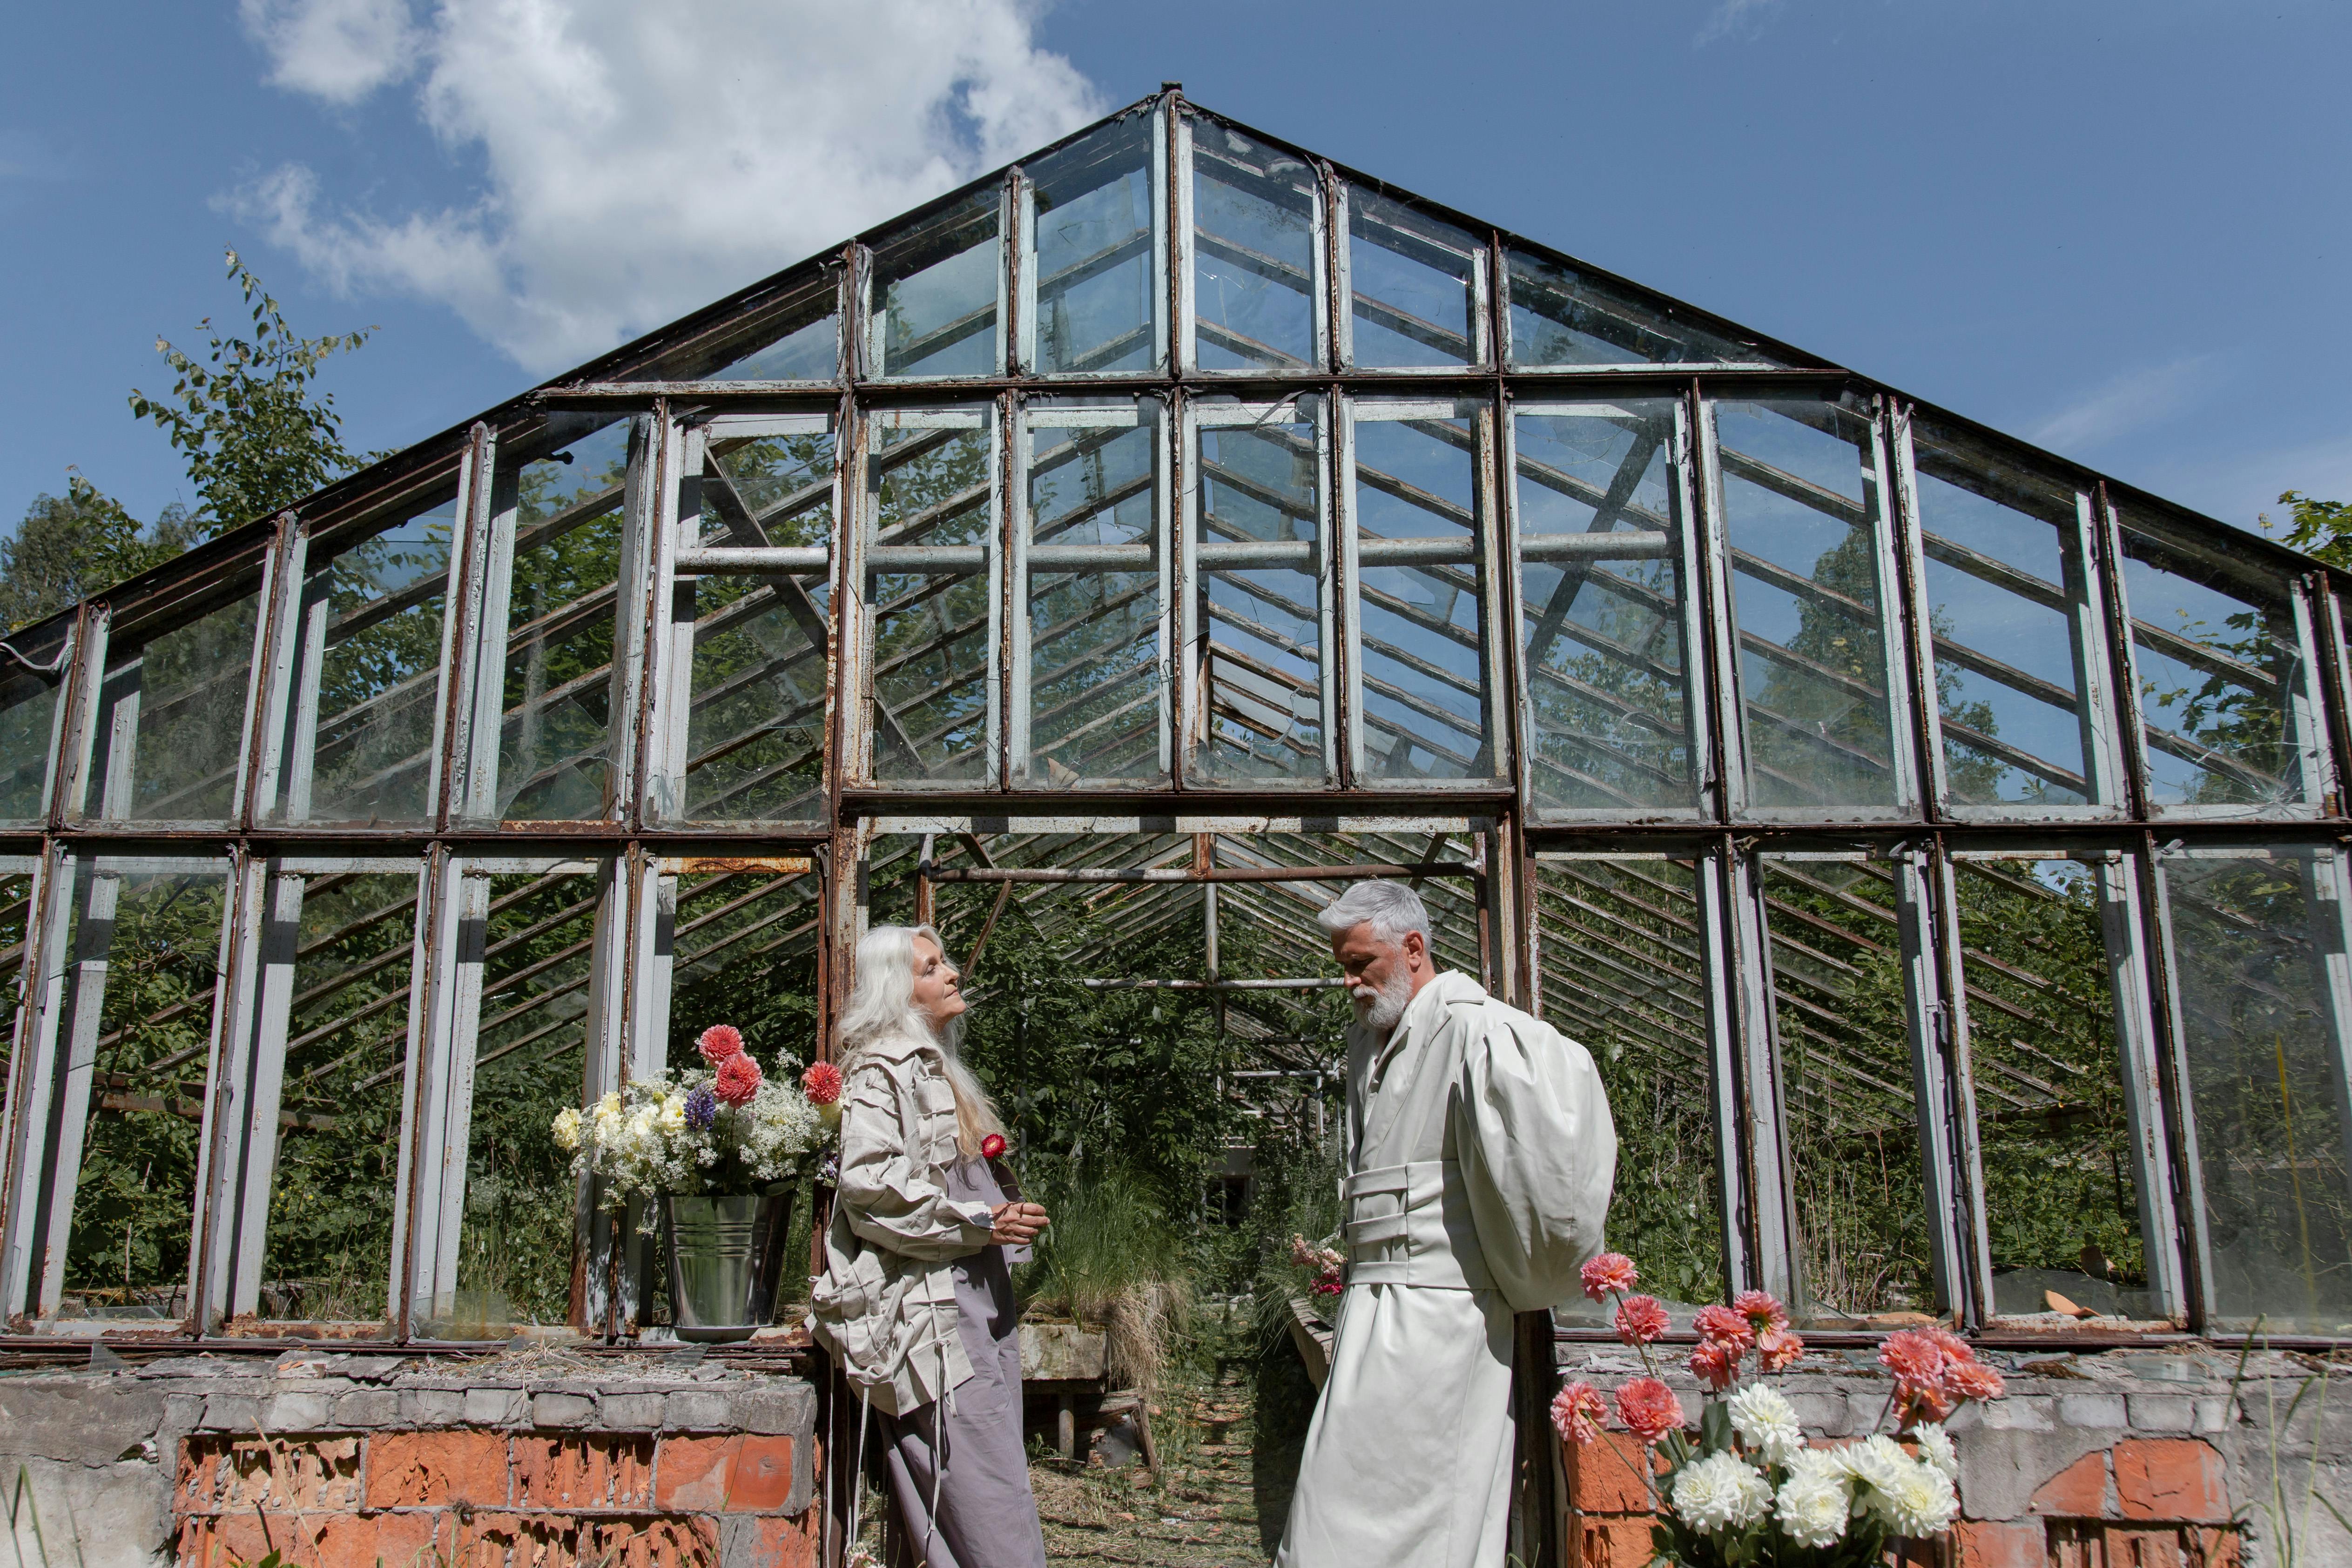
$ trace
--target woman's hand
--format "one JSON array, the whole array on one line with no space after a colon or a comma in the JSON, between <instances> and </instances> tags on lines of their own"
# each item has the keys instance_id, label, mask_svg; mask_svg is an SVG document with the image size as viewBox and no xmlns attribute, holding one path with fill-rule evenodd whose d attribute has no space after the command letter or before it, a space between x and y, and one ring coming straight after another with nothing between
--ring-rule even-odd
<instances>
[{"instance_id":1,"label":"woman's hand","mask_svg":"<svg viewBox=\"0 0 2352 1568\"><path fill-rule=\"evenodd\" d=\"M990 1238L992 1243L1009 1246L1024 1246L1030 1244L1051 1221L1043 1206L1030 1202L1010 1201L994 1207L992 1212L994 1223Z\"/></svg>"}]
</instances>

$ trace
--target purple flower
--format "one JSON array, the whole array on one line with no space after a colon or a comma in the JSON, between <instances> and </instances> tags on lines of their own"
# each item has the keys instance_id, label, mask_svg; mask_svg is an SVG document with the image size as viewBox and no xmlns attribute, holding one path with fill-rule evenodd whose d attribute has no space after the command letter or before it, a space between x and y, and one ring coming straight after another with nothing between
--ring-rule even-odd
<instances>
[{"instance_id":1,"label":"purple flower","mask_svg":"<svg viewBox=\"0 0 2352 1568\"><path fill-rule=\"evenodd\" d=\"M688 1126L698 1132L709 1129L716 1117L716 1100L709 1088L698 1086L688 1094L685 1116Z\"/></svg>"}]
</instances>

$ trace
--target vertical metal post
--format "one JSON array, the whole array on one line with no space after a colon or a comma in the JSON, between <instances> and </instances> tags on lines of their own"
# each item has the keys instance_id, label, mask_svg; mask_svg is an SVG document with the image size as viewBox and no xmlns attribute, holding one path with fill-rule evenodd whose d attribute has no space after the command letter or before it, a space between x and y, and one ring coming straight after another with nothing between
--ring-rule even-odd
<instances>
[{"instance_id":1,"label":"vertical metal post","mask_svg":"<svg viewBox=\"0 0 2352 1568\"><path fill-rule=\"evenodd\" d=\"M1955 1010L1963 989L1958 972L1957 924L1948 924L1939 937L1939 914L1952 914L1948 890L1938 898L1941 866L1933 859L1934 841L1928 849L1905 845L1894 852L1898 936L1905 972L1908 1043L1932 1281L1938 1303L1962 1321L1973 1321L1967 1257L1981 1249L1962 1245L1965 1231L1972 1240L1981 1226L1971 1218L1982 1206L1962 1200L1961 1193L1980 1194L1982 1188L1958 1180L1955 1079L1966 1083L1965 1030L1955 1027Z\"/></svg>"},{"instance_id":2,"label":"vertical metal post","mask_svg":"<svg viewBox=\"0 0 2352 1568\"><path fill-rule=\"evenodd\" d=\"M247 858L239 870L228 915L236 933L226 980L218 1078L208 1099L205 1136L212 1178L199 1197L206 1218L200 1323L208 1330L223 1320L257 1312L272 1184L277 1158L285 1052L305 883L301 874L286 873L278 859Z\"/></svg>"},{"instance_id":3,"label":"vertical metal post","mask_svg":"<svg viewBox=\"0 0 2352 1568\"><path fill-rule=\"evenodd\" d=\"M56 1143L56 1119L51 1111L66 1064L56 1047L66 992L66 953L77 873L71 852L53 840L46 844L28 903L26 958L16 1016L5 1144L0 1144L6 1164L0 1167L0 1325L20 1326L41 1273L40 1239L46 1212L42 1197Z\"/></svg>"}]
</instances>

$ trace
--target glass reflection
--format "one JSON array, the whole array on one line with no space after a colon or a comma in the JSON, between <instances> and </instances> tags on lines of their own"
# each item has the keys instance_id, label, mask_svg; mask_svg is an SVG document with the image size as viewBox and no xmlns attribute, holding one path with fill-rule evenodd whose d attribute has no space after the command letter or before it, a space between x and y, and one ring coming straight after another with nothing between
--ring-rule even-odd
<instances>
[{"instance_id":1,"label":"glass reflection","mask_svg":"<svg viewBox=\"0 0 2352 1568\"><path fill-rule=\"evenodd\" d=\"M1194 119L1192 123L1193 357L1198 367L1208 371L1309 368L1318 360L1316 313L1320 269L1317 255L1321 196L1316 174L1304 163L1207 120Z\"/></svg>"},{"instance_id":2,"label":"glass reflection","mask_svg":"<svg viewBox=\"0 0 2352 1568\"><path fill-rule=\"evenodd\" d=\"M1482 246L1467 233L1367 191L1349 190L1351 364L1367 369L1475 364L1484 360L1478 317L1484 256Z\"/></svg>"},{"instance_id":3,"label":"glass reflection","mask_svg":"<svg viewBox=\"0 0 2352 1568\"><path fill-rule=\"evenodd\" d=\"M947 377L989 375L1002 371L1001 192L989 188L876 245L868 339L872 374L884 377Z\"/></svg>"},{"instance_id":4,"label":"glass reflection","mask_svg":"<svg viewBox=\"0 0 2352 1568\"><path fill-rule=\"evenodd\" d=\"M1157 328L1160 297L1153 251L1157 208L1152 178L1154 117L1140 115L1104 130L1030 166L1033 197L1034 367L1039 374L1107 373L1150 370L1160 361Z\"/></svg>"}]
</instances>

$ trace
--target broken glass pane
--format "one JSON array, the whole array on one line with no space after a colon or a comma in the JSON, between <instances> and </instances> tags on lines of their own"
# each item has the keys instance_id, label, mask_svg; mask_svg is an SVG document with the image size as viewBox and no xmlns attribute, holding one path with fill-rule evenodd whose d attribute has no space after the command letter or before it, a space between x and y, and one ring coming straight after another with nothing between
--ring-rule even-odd
<instances>
[{"instance_id":1,"label":"broken glass pane","mask_svg":"<svg viewBox=\"0 0 2352 1568\"><path fill-rule=\"evenodd\" d=\"M1368 191L1351 188L1348 193L1352 346L1349 363L1363 368L1446 366L1483 362L1485 358L1479 318L1485 249L1473 235Z\"/></svg>"},{"instance_id":2,"label":"broken glass pane","mask_svg":"<svg viewBox=\"0 0 2352 1568\"><path fill-rule=\"evenodd\" d=\"M2352 1169L2347 1169L2347 1020L2341 1010L2340 967L2345 963L2344 886L2339 851L2280 848L2265 855L2206 852L2160 860L2203 1198L2208 1283L2219 1328L2332 1335L2352 1333Z\"/></svg>"},{"instance_id":3,"label":"broken glass pane","mask_svg":"<svg viewBox=\"0 0 2352 1568\"><path fill-rule=\"evenodd\" d=\"M5 651L18 655L0 663L0 822L32 824L47 816L58 712L58 694L63 676L64 654L71 622L13 637ZM34 665L57 665L45 671Z\"/></svg>"},{"instance_id":4,"label":"broken glass pane","mask_svg":"<svg viewBox=\"0 0 2352 1568\"><path fill-rule=\"evenodd\" d=\"M1003 369L1001 228L1002 194L990 187L874 245L868 344L873 376L883 377L984 376Z\"/></svg>"},{"instance_id":5,"label":"broken glass pane","mask_svg":"<svg viewBox=\"0 0 2352 1568\"><path fill-rule=\"evenodd\" d=\"M1725 1291L1726 1267L1704 934L1694 863L1685 860L1578 858L1538 862L1536 897L1540 986L1545 1020L1589 1050L1607 1090L1618 1137L1618 1166L1605 1244L1632 1256L1641 1273L1641 1290L1661 1298L1678 1324ZM1559 1312L1564 1321L1606 1322L1606 1310L1578 1301Z\"/></svg>"},{"instance_id":6,"label":"broken glass pane","mask_svg":"<svg viewBox=\"0 0 2352 1568\"><path fill-rule=\"evenodd\" d=\"M1320 780L1329 778L1326 630L1330 611L1323 593L1328 572L1323 488L1322 413L1318 399L1302 398L1270 408L1211 403L1196 404L1192 541L1197 566L1187 619L1185 656L1194 671L1191 770L1204 780Z\"/></svg>"},{"instance_id":7,"label":"broken glass pane","mask_svg":"<svg viewBox=\"0 0 2352 1568\"><path fill-rule=\"evenodd\" d=\"M324 557L311 555L299 604L277 794L268 813L274 821L422 825L433 821L436 722L443 712L444 619L457 504L453 489L364 540Z\"/></svg>"},{"instance_id":8,"label":"broken glass pane","mask_svg":"<svg viewBox=\"0 0 2352 1568\"><path fill-rule=\"evenodd\" d=\"M837 373L839 323L837 312L829 308L786 330L772 341L711 373L709 379L722 381L833 381Z\"/></svg>"},{"instance_id":9,"label":"broken glass pane","mask_svg":"<svg viewBox=\"0 0 2352 1568\"><path fill-rule=\"evenodd\" d=\"M1906 982L1894 871L1882 861L1763 856L1761 867L1795 1221L1802 1322L1848 1325L1887 1312L1937 1312L1907 1019Z\"/></svg>"},{"instance_id":10,"label":"broken glass pane","mask_svg":"<svg viewBox=\"0 0 2352 1568\"><path fill-rule=\"evenodd\" d=\"M1160 779L1166 776L1166 691L1160 588L1163 440L1159 400L1140 399L1092 407L1063 402L1029 404L1024 570L1027 712L1013 748L1016 777L1027 782L1070 788L1083 782Z\"/></svg>"},{"instance_id":11,"label":"broken glass pane","mask_svg":"<svg viewBox=\"0 0 2352 1568\"><path fill-rule=\"evenodd\" d=\"M1764 810L1834 812L1843 808L1887 808L1897 803L1884 622L1888 592L1881 579L1885 528L1874 422L1856 407L1809 398L1713 403L1720 461L1723 520L1729 549L1750 804Z\"/></svg>"},{"instance_id":12,"label":"broken glass pane","mask_svg":"<svg viewBox=\"0 0 2352 1568\"><path fill-rule=\"evenodd\" d=\"M693 624L693 671L682 808L663 814L685 821L740 822L813 820L821 814L830 593L829 573L818 571L681 577L673 609ZM730 435L725 421L713 425L699 490L702 549L829 547L833 538L834 434L821 417L799 433Z\"/></svg>"},{"instance_id":13,"label":"broken glass pane","mask_svg":"<svg viewBox=\"0 0 2352 1568\"><path fill-rule=\"evenodd\" d=\"M53 1170L75 1173L68 1238L36 1231L33 1257L65 1243L60 1318L171 1322L189 1317L188 1270L227 879L226 863L189 861L184 869L158 869L163 862L81 859L67 873L75 879L67 945L52 960L63 977L57 1026L63 1113Z\"/></svg>"},{"instance_id":14,"label":"broken glass pane","mask_svg":"<svg viewBox=\"0 0 2352 1568\"><path fill-rule=\"evenodd\" d=\"M2135 509L2120 511L2123 591L2130 611L2151 807L2189 814L2252 816L2273 812L2302 813L2316 801L2315 756L2319 726L2291 582L2283 572L2216 538L2199 541Z\"/></svg>"},{"instance_id":15,"label":"broken glass pane","mask_svg":"<svg viewBox=\"0 0 2352 1568\"><path fill-rule=\"evenodd\" d=\"M1776 363L1750 343L1737 341L1698 323L1685 308L1662 298L1641 295L1565 262L1514 248L1507 252L1509 360L1514 368L1571 367L1672 363Z\"/></svg>"},{"instance_id":16,"label":"broken glass pane","mask_svg":"<svg viewBox=\"0 0 2352 1568\"><path fill-rule=\"evenodd\" d=\"M222 822L236 816L244 728L258 596L249 592L172 629L131 638L119 635L108 643L107 671L95 717L90 793L82 809L92 816L110 821Z\"/></svg>"},{"instance_id":17,"label":"broken glass pane","mask_svg":"<svg viewBox=\"0 0 2352 1568\"><path fill-rule=\"evenodd\" d=\"M1697 807L1685 638L1687 478L1678 400L1657 398L1524 408L1514 417L1516 503L1524 618L1520 632L1529 687L1527 737L1537 810L1584 815L1690 815Z\"/></svg>"},{"instance_id":18,"label":"broken glass pane","mask_svg":"<svg viewBox=\"0 0 2352 1568\"><path fill-rule=\"evenodd\" d=\"M2049 1291L2104 1316L2160 1321L2166 1314L2152 1279L2110 973L2125 956L2109 952L2096 870L2075 860L1962 861L1952 867L1967 995L1967 1016L1995 1312L2006 1316L2050 1312Z\"/></svg>"},{"instance_id":19,"label":"broken glass pane","mask_svg":"<svg viewBox=\"0 0 2352 1568\"><path fill-rule=\"evenodd\" d=\"M1034 281L1031 338L1034 371L1042 374L1091 374L1150 370L1161 361L1158 324L1163 287L1154 256L1155 218L1160 208L1152 178L1155 118L1139 113L1031 165L1034 251L1025 271Z\"/></svg>"},{"instance_id":20,"label":"broken glass pane","mask_svg":"<svg viewBox=\"0 0 2352 1568\"><path fill-rule=\"evenodd\" d=\"M992 777L994 542L994 440L988 412L876 414L868 474L866 602L872 609L871 775L877 780L985 780Z\"/></svg>"},{"instance_id":21,"label":"broken glass pane","mask_svg":"<svg viewBox=\"0 0 2352 1568\"><path fill-rule=\"evenodd\" d=\"M1192 120L1193 359L1201 370L1307 369L1317 363L1320 189L1309 166L1206 119Z\"/></svg>"},{"instance_id":22,"label":"broken glass pane","mask_svg":"<svg viewBox=\"0 0 2352 1568\"><path fill-rule=\"evenodd\" d=\"M393 1194L396 1188L418 877L415 874L361 873L303 876L285 1051L278 1139L270 1197L259 1309L262 1318L339 1323L381 1322L387 1310Z\"/></svg>"},{"instance_id":23,"label":"broken glass pane","mask_svg":"<svg viewBox=\"0 0 2352 1568\"><path fill-rule=\"evenodd\" d=\"M505 656L494 817L499 820L601 820L612 804L611 720L612 676L624 495L628 455L628 423L614 422L521 468L513 521L511 587L505 598Z\"/></svg>"},{"instance_id":24,"label":"broken glass pane","mask_svg":"<svg viewBox=\"0 0 2352 1568\"><path fill-rule=\"evenodd\" d=\"M2081 806L2098 798L2086 757L2099 756L2104 746L2084 696L2084 672L2104 657L2103 644L2088 639L2089 602L2080 517L2088 502L2074 488L2021 470L1960 434L1921 422L1913 426L1915 473L1948 800L1955 805Z\"/></svg>"},{"instance_id":25,"label":"broken glass pane","mask_svg":"<svg viewBox=\"0 0 2352 1568\"><path fill-rule=\"evenodd\" d=\"M1360 712L1355 732L1358 781L1364 784L1491 779L1500 773L1487 675L1486 599L1478 457L1482 405L1474 402L1402 403L1367 401L1353 405L1351 516L1357 557L1356 638L1360 658Z\"/></svg>"}]
</instances>

